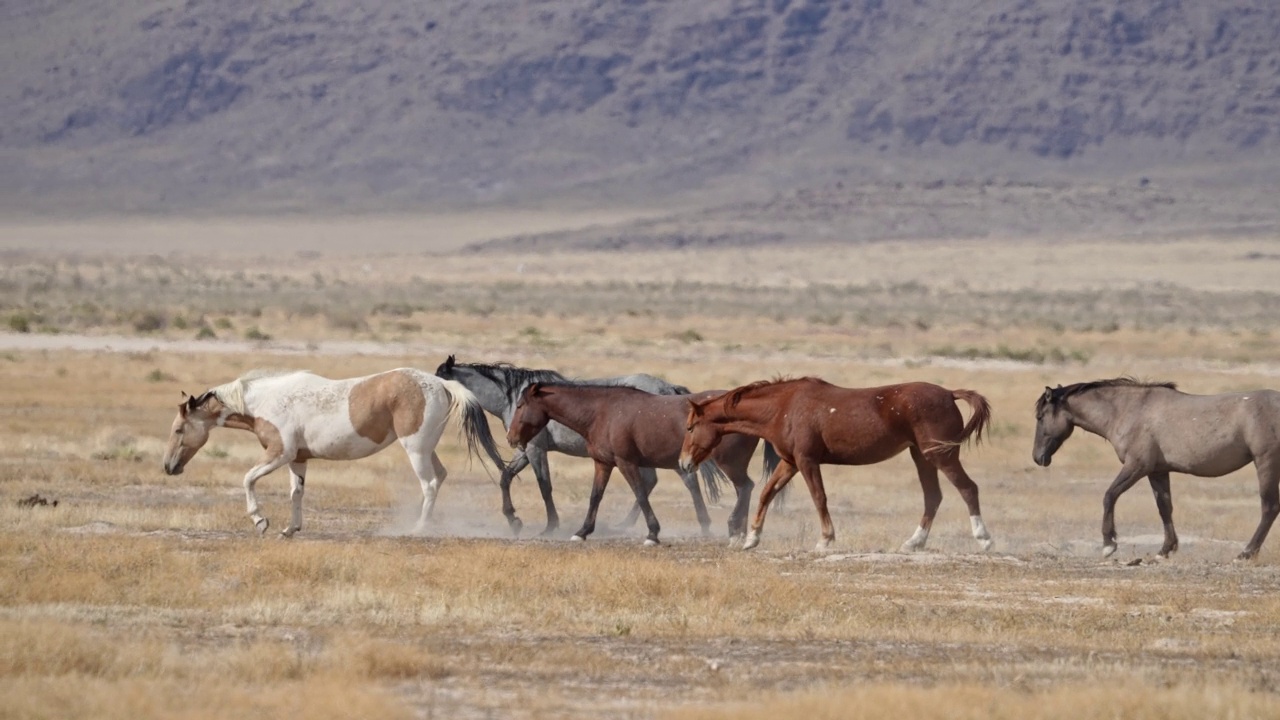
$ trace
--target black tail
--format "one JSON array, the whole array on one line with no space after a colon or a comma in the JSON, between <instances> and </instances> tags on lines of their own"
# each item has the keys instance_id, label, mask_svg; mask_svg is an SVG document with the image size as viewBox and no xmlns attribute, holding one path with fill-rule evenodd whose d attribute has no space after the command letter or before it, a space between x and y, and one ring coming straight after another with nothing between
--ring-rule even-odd
<instances>
[{"instance_id":1,"label":"black tail","mask_svg":"<svg viewBox=\"0 0 1280 720\"><path fill-rule=\"evenodd\" d=\"M491 459L500 475L506 470L506 462L499 452L495 441L491 433L486 413L479 403L474 401L464 405L462 410L463 418L462 426L469 453L483 460L480 449Z\"/></svg>"},{"instance_id":2,"label":"black tail","mask_svg":"<svg viewBox=\"0 0 1280 720\"><path fill-rule=\"evenodd\" d=\"M718 466L714 461L709 459L700 464L699 470L706 492L708 501L712 503L718 503L720 500L721 492L720 483L727 480L727 476Z\"/></svg>"}]
</instances>

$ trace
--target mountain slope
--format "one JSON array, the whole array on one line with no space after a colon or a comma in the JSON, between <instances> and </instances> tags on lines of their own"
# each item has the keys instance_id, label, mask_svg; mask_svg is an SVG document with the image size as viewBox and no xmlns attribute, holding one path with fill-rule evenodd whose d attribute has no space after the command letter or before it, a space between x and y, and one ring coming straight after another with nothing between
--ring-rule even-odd
<instances>
[{"instance_id":1,"label":"mountain slope","mask_svg":"<svg viewBox=\"0 0 1280 720\"><path fill-rule=\"evenodd\" d=\"M1155 0L1036 3L1029 0L708 1L695 4L613 0L383 2L367 5L309 0L287 2L92 0L71 4L35 0L4 9L0 198L6 208L151 209L371 209L572 196L641 203L709 187L731 193L783 190L843 172L881 178L1035 177L1064 172L1104 178L1154 168L1192 175L1245 166L1244 180L1272 177L1280 141L1280 7L1266 0L1229 3Z\"/></svg>"}]
</instances>

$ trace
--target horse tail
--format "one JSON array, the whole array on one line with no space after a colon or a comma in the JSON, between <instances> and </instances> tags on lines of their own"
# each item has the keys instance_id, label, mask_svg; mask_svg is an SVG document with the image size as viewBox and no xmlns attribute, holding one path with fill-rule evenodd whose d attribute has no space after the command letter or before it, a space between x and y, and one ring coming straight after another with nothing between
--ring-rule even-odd
<instances>
[{"instance_id":1,"label":"horse tail","mask_svg":"<svg viewBox=\"0 0 1280 720\"><path fill-rule=\"evenodd\" d=\"M770 477L778 465L781 459L775 448L771 442L765 440L764 445L762 469L762 478L765 480Z\"/></svg>"},{"instance_id":2,"label":"horse tail","mask_svg":"<svg viewBox=\"0 0 1280 720\"><path fill-rule=\"evenodd\" d=\"M991 406L985 397L974 391L963 389L952 390L952 396L954 400L963 400L969 404L972 410L972 416L964 427L961 434L957 440L957 444L970 440L976 444L981 442L983 434L991 419Z\"/></svg>"},{"instance_id":3,"label":"horse tail","mask_svg":"<svg viewBox=\"0 0 1280 720\"><path fill-rule=\"evenodd\" d=\"M721 495L721 490L720 486L722 481L727 481L727 476L719 466L712 460L708 459L699 465L699 473L702 478L708 501L712 503L719 503Z\"/></svg>"},{"instance_id":4,"label":"horse tail","mask_svg":"<svg viewBox=\"0 0 1280 720\"><path fill-rule=\"evenodd\" d=\"M500 474L506 469L506 462L499 452L488 423L487 415L476 396L459 381L440 379L439 381L449 394L451 399L450 415L460 423L470 454L482 459L481 450L491 459Z\"/></svg>"}]
</instances>

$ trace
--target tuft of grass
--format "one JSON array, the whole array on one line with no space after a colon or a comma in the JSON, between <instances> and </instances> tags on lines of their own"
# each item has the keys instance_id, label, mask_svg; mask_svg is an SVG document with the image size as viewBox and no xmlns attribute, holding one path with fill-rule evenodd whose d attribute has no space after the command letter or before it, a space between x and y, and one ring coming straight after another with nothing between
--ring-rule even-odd
<instances>
[{"instance_id":1,"label":"tuft of grass","mask_svg":"<svg viewBox=\"0 0 1280 720\"><path fill-rule=\"evenodd\" d=\"M32 317L24 313L13 313L8 320L8 326L11 331L22 333L27 333L31 332L32 322Z\"/></svg>"},{"instance_id":2,"label":"tuft of grass","mask_svg":"<svg viewBox=\"0 0 1280 720\"><path fill-rule=\"evenodd\" d=\"M178 378L157 368L148 373L146 377L146 381L154 383L163 382L176 382Z\"/></svg>"},{"instance_id":3,"label":"tuft of grass","mask_svg":"<svg viewBox=\"0 0 1280 720\"><path fill-rule=\"evenodd\" d=\"M271 340L272 336L262 331L257 325L250 327L244 331L244 336L246 340L263 341Z\"/></svg>"}]
</instances>

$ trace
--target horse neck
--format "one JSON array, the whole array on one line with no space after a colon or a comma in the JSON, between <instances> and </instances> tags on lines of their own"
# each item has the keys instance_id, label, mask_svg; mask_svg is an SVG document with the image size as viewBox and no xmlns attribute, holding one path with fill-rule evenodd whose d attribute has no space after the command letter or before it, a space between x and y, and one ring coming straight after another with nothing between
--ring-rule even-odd
<instances>
[{"instance_id":1,"label":"horse neck","mask_svg":"<svg viewBox=\"0 0 1280 720\"><path fill-rule=\"evenodd\" d=\"M604 404L610 402L604 393L581 392L566 388L560 388L541 397L549 417L581 435L585 438Z\"/></svg>"},{"instance_id":2,"label":"horse neck","mask_svg":"<svg viewBox=\"0 0 1280 720\"><path fill-rule=\"evenodd\" d=\"M454 372L455 378L471 391L475 396L484 410L503 419L504 425L509 425L510 416L514 409L514 402L509 399L508 386L475 369L458 367Z\"/></svg>"},{"instance_id":3,"label":"horse neck","mask_svg":"<svg viewBox=\"0 0 1280 720\"><path fill-rule=\"evenodd\" d=\"M1117 425L1123 421L1134 402L1138 401L1144 393L1138 388L1098 388L1071 398L1071 410L1074 424L1082 429L1108 439Z\"/></svg>"},{"instance_id":4,"label":"horse neck","mask_svg":"<svg viewBox=\"0 0 1280 720\"><path fill-rule=\"evenodd\" d=\"M772 421L776 415L776 404L771 397L761 397L757 395L741 398L737 404L731 408L727 404L728 394L719 401L720 407L718 416L712 416L711 420L722 428L725 433L740 433L764 438L769 434Z\"/></svg>"}]
</instances>

